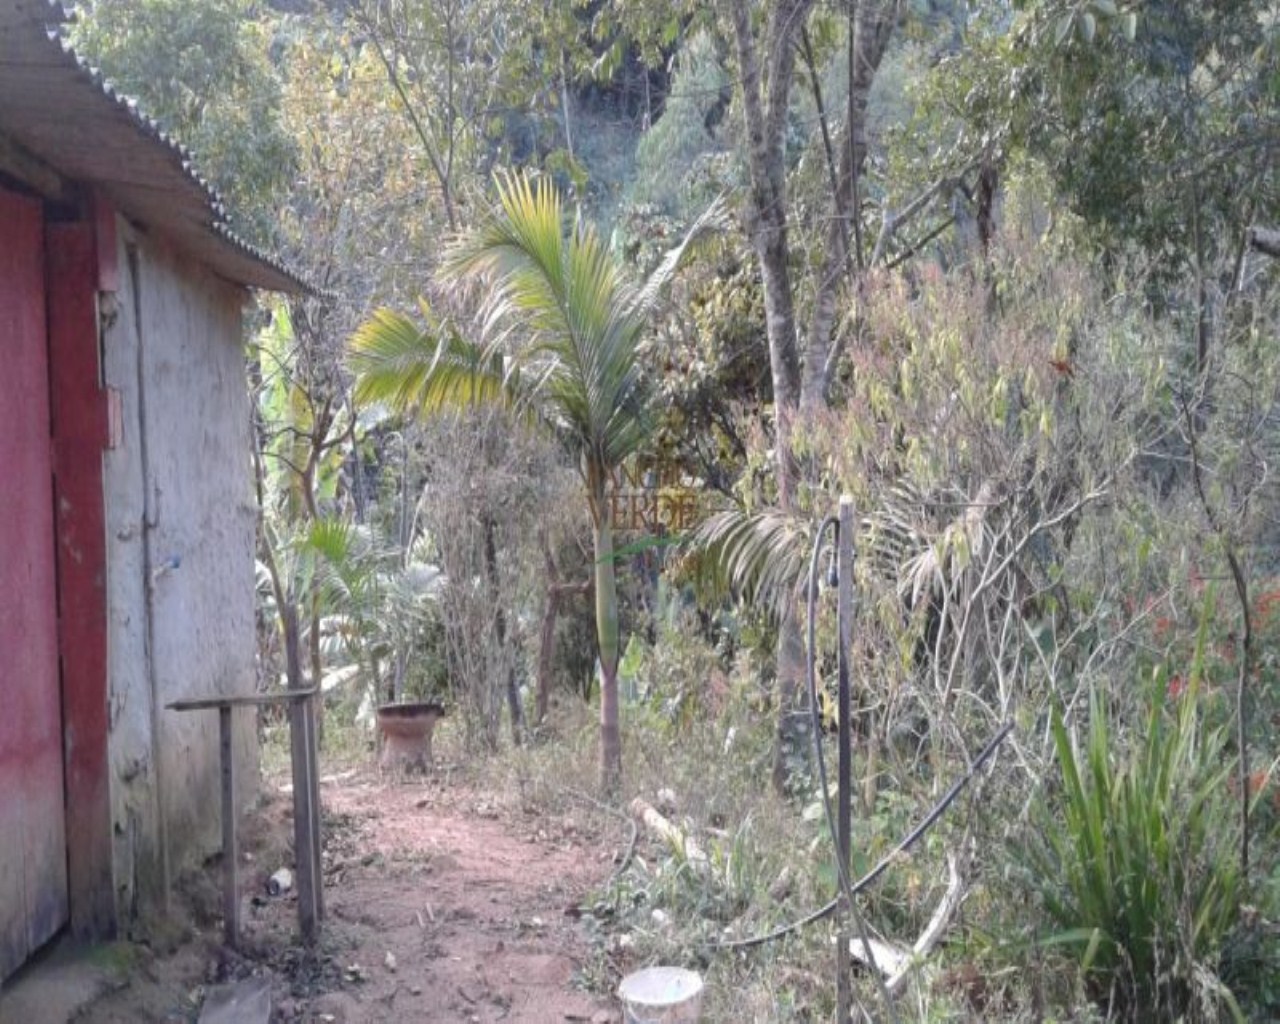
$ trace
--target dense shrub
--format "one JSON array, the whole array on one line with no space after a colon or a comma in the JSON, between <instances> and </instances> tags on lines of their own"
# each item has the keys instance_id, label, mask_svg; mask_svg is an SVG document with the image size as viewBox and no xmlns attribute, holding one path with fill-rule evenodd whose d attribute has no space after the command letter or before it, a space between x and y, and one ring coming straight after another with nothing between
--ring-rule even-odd
<instances>
[{"instance_id":1,"label":"dense shrub","mask_svg":"<svg viewBox=\"0 0 1280 1024\"><path fill-rule=\"evenodd\" d=\"M1221 979L1224 945L1240 921L1245 884L1239 861L1239 830L1229 786L1228 730L1203 723L1199 667L1182 687L1173 687L1157 672L1140 728L1118 733L1107 700L1098 689L1090 693L1088 734L1079 742L1068 727L1061 708L1053 709L1051 726L1059 772L1025 833L1015 842L1014 855L1051 931L1039 943L1065 947L1077 957L1092 996L1134 1021L1214 1018L1222 1006L1240 1014L1238 1001Z\"/></svg>"}]
</instances>

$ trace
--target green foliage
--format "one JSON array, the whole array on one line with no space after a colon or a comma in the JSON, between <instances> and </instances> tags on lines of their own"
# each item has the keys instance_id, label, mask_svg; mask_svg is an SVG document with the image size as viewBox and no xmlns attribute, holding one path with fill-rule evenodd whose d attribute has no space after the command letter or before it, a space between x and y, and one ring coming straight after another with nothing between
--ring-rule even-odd
<instances>
[{"instance_id":1,"label":"green foliage","mask_svg":"<svg viewBox=\"0 0 1280 1024\"><path fill-rule=\"evenodd\" d=\"M350 362L357 375L356 394L361 401L383 401L402 411L416 408L426 416L451 403L502 400L536 408L582 469L590 488L603 487L610 471L635 452L651 431L648 386L639 366L640 342L668 284L702 237L722 226L724 214L718 203L708 208L641 286L630 282L591 226L581 222L568 226L558 190L546 179L511 175L498 183L500 209L450 252L446 272L460 282L484 279L489 288L481 319L493 336L483 343L469 342L422 304L423 328L397 313L380 311L354 334Z\"/></svg>"},{"instance_id":2,"label":"green foliage","mask_svg":"<svg viewBox=\"0 0 1280 1024\"><path fill-rule=\"evenodd\" d=\"M729 509L708 517L695 532L693 543L698 550L697 559L704 593L727 592L778 617L796 598L808 566L809 535L796 520L775 510L755 512Z\"/></svg>"},{"instance_id":3,"label":"green foliage","mask_svg":"<svg viewBox=\"0 0 1280 1024\"><path fill-rule=\"evenodd\" d=\"M616 571L606 497L612 472L641 447L651 431L648 390L638 365L639 341L667 283L700 233L714 227L719 208L713 207L641 287L629 282L590 224L566 222L559 192L549 180L511 175L498 180L499 210L457 244L448 259L448 272L458 281L483 280L490 290L482 314L490 329L514 333L513 358L528 386L506 374L502 397L518 386L575 460L584 480L593 523L597 638L603 675L602 776L605 789L616 784L621 765L616 716L616 670L620 651ZM492 378L495 365L490 349L452 339L432 352L401 318L385 315L362 328L356 352L366 389L398 400L402 408L434 391L447 397L499 395L498 389L479 384L459 389L458 359L479 348L469 366ZM420 413L431 414L436 408L420 404Z\"/></svg>"},{"instance_id":4,"label":"green foliage","mask_svg":"<svg viewBox=\"0 0 1280 1024\"><path fill-rule=\"evenodd\" d=\"M760 428L760 412L772 399L768 352L759 342L764 333L764 305L761 284L739 239L726 238L680 278L678 310L660 320L658 328L644 342L644 364L657 392L659 415L653 446L665 463L682 466L685 472L721 494L730 495L744 471L749 437ZM627 234L642 266L650 259L647 252L677 232L674 221L636 213L627 218Z\"/></svg>"},{"instance_id":5,"label":"green foliage","mask_svg":"<svg viewBox=\"0 0 1280 1024\"><path fill-rule=\"evenodd\" d=\"M1155 676L1140 729L1116 735L1104 694L1091 692L1088 736L1081 748L1074 744L1059 707L1053 710L1051 726L1060 778L1014 851L1048 921L1056 930L1038 941L1072 949L1094 993L1103 1000L1114 994L1130 1020L1175 1020L1203 1000L1224 1002L1241 1019L1235 1000L1214 974L1226 940L1238 921L1245 889L1238 857L1238 833L1228 790L1227 731L1205 728L1199 719L1200 675L1198 666L1170 709L1162 675Z\"/></svg>"},{"instance_id":6,"label":"green foliage","mask_svg":"<svg viewBox=\"0 0 1280 1024\"><path fill-rule=\"evenodd\" d=\"M349 363L357 378L352 397L361 405L382 403L396 410L413 410L424 417L449 407L462 407L514 401L521 391L518 378L510 376L501 353L468 343L450 324L439 319L424 300L418 303L423 326L419 326L402 314L388 309L377 310L351 337Z\"/></svg>"},{"instance_id":7,"label":"green foliage","mask_svg":"<svg viewBox=\"0 0 1280 1024\"><path fill-rule=\"evenodd\" d=\"M1012 17L992 4L971 21L966 46L940 67L929 107L947 109L964 128L959 145L968 152L1026 152L1043 161L1057 183L1061 202L1085 219L1094 240L1114 255L1128 244L1140 245L1149 259L1171 273L1199 264L1202 273L1234 251L1244 227L1253 219L1273 220L1280 201L1271 146L1277 126L1280 32L1271 4L1258 0L1206 4L1196 0L1164 0L1142 4L1027 0Z\"/></svg>"},{"instance_id":8,"label":"green foliage","mask_svg":"<svg viewBox=\"0 0 1280 1024\"><path fill-rule=\"evenodd\" d=\"M709 33L699 32L688 39L681 48L662 114L640 138L636 152L635 180L630 190L632 202L654 205L665 213L687 213L691 207L704 205L708 197L697 192L693 179L696 167L724 148L716 136L717 123L724 117L729 93L729 81Z\"/></svg>"},{"instance_id":9,"label":"green foliage","mask_svg":"<svg viewBox=\"0 0 1280 1024\"><path fill-rule=\"evenodd\" d=\"M688 596L660 581L657 593L653 645L644 644L637 635L633 635L620 669L621 674L630 668L634 684L632 697L676 733L694 728L697 722L720 713L733 698L726 659L734 641L730 633L735 625L727 614L722 621L709 620L705 627ZM708 630L717 633L713 639L707 636Z\"/></svg>"},{"instance_id":10,"label":"green foliage","mask_svg":"<svg viewBox=\"0 0 1280 1024\"><path fill-rule=\"evenodd\" d=\"M308 346L332 356L339 351L354 322L371 305L417 294L426 271L436 263L439 234L447 226L445 212L437 202L424 202L422 161L412 126L374 51L347 20L319 11L282 17L274 31L275 70L282 80L282 118L285 131L296 143L296 164L288 200L277 212L281 254L315 281L341 294L342 302L330 303L313 327L322 337L308 339Z\"/></svg>"},{"instance_id":11,"label":"green foliage","mask_svg":"<svg viewBox=\"0 0 1280 1024\"><path fill-rule=\"evenodd\" d=\"M299 583L314 594L325 616L321 619L322 636L332 641L327 652L332 660L357 667L355 677L375 704L393 699L400 693L423 699L440 699L444 694L447 679L437 604L445 581L439 569L424 560L421 549L406 554L369 526L360 526L338 519L323 519L311 524L294 542L299 560ZM331 674L349 684L351 679L338 668Z\"/></svg>"},{"instance_id":12,"label":"green foliage","mask_svg":"<svg viewBox=\"0 0 1280 1024\"><path fill-rule=\"evenodd\" d=\"M257 241L269 238L271 215L289 182L296 146L281 124L281 88L268 59L270 29L256 0L83 0L71 42L125 93L140 99L143 108L196 154L197 166L229 200L234 224Z\"/></svg>"},{"instance_id":13,"label":"green foliage","mask_svg":"<svg viewBox=\"0 0 1280 1024\"><path fill-rule=\"evenodd\" d=\"M454 276L487 276L493 284L485 314L487 321L516 327L522 332L521 361L535 380L550 422L572 454L581 459L590 489L602 485L604 474L635 452L647 434L649 421L636 358L638 342L646 324L638 294L626 283L612 257L590 225L578 224L567 230L560 196L549 181L510 176L498 186L502 215L491 218L453 252L448 267Z\"/></svg>"}]
</instances>

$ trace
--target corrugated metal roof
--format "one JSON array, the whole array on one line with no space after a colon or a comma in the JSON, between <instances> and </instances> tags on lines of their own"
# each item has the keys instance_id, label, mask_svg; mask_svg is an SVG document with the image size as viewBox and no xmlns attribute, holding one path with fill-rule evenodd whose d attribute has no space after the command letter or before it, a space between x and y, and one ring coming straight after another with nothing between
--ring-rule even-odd
<instances>
[{"instance_id":1,"label":"corrugated metal roof","mask_svg":"<svg viewBox=\"0 0 1280 1024\"><path fill-rule=\"evenodd\" d=\"M243 285L284 292L315 291L310 284L277 260L236 236L229 226L220 196L196 170L191 153L138 108L136 102L117 93L101 74L76 55L61 37L57 27L67 17L57 0L0 0L0 134L6 135L68 179L100 188L122 213L228 279Z\"/></svg>"}]
</instances>

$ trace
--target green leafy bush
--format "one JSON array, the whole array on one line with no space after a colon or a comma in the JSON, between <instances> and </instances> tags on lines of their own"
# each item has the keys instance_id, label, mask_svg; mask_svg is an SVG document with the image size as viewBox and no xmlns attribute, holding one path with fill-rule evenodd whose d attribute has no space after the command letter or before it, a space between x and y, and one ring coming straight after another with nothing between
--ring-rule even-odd
<instances>
[{"instance_id":1,"label":"green leafy bush","mask_svg":"<svg viewBox=\"0 0 1280 1024\"><path fill-rule=\"evenodd\" d=\"M1116 732L1105 701L1096 690L1091 695L1088 735L1082 747L1073 741L1060 709L1053 709L1052 734L1061 777L1013 852L1056 932L1040 940L1075 953L1092 995L1136 1021L1181 1019L1209 1008L1226 1008L1243 1020L1235 998L1218 976L1223 945L1237 924L1245 889L1238 858L1238 827L1230 797L1228 731L1204 726L1197 703L1200 675L1197 666L1186 688L1174 693L1157 673L1140 732Z\"/></svg>"}]
</instances>

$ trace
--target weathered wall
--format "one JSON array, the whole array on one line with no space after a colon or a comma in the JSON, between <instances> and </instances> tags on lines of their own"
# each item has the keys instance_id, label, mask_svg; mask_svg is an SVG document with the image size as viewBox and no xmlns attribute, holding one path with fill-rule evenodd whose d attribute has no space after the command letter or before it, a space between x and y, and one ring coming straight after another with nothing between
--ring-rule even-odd
<instances>
[{"instance_id":1,"label":"weathered wall","mask_svg":"<svg viewBox=\"0 0 1280 1024\"><path fill-rule=\"evenodd\" d=\"M105 459L108 548L109 657L113 843L116 896L122 923L138 922L164 903L168 882L195 856L210 853L219 845L217 715L212 712L177 714L164 705L183 697L252 693L254 686L254 513L250 466L250 422L241 339L243 292L121 225L119 244L120 283L114 318L102 335L105 386L118 392L123 436ZM256 733L247 712L238 720L244 796L256 785Z\"/></svg>"}]
</instances>

